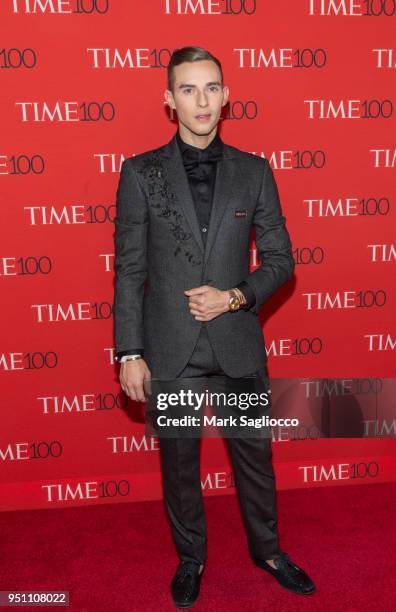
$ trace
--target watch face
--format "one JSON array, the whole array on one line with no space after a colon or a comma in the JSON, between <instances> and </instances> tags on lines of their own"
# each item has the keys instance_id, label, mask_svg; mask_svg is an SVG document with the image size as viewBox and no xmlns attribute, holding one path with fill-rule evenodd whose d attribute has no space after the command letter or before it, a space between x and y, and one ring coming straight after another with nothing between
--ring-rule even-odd
<instances>
[{"instance_id":1,"label":"watch face","mask_svg":"<svg viewBox=\"0 0 396 612\"><path fill-rule=\"evenodd\" d=\"M239 299L236 297L232 297L230 300L230 306L231 310L236 310L239 306Z\"/></svg>"}]
</instances>

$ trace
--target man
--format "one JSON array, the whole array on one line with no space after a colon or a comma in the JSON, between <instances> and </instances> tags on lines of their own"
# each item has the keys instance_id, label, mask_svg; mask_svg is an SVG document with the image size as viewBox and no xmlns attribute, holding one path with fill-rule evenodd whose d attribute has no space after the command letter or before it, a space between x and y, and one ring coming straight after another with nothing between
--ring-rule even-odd
<instances>
[{"instance_id":1,"label":"man","mask_svg":"<svg viewBox=\"0 0 396 612\"><path fill-rule=\"evenodd\" d=\"M184 47L173 52L168 68L168 88L165 92L165 101L178 115L178 129L171 141L160 147L126 159L122 165L117 194L117 212L115 220L115 292L114 309L116 354L121 363L120 383L126 394L135 401L146 402L145 387L150 380L166 380L217 375L236 380L256 375L266 380L266 355L264 339L258 314L265 301L292 276L294 268L291 243L282 212L276 184L268 161L224 143L217 132L222 107L228 102L229 88L223 85L221 62L201 47ZM206 557L206 530L199 467L199 438L160 438L160 452L165 504L180 562L171 584L172 599L177 607L190 607L197 600ZM313 582L279 547L271 440L256 438L227 438L251 556L256 564L274 576L283 587L301 594L308 594L316 590ZM253 226L261 265L249 274L250 231Z\"/></svg>"}]
</instances>

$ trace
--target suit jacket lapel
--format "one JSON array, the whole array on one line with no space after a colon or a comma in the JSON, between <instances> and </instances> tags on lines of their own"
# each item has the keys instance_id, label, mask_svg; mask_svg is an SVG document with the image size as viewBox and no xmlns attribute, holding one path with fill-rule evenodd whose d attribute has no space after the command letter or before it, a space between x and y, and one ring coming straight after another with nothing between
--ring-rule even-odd
<instances>
[{"instance_id":1,"label":"suit jacket lapel","mask_svg":"<svg viewBox=\"0 0 396 612\"><path fill-rule=\"evenodd\" d=\"M215 241L217 233L231 195L236 174L236 163L232 160L226 157L222 160L217 162L217 168L211 214L206 242L205 255L205 261L207 260L211 249Z\"/></svg>"},{"instance_id":2,"label":"suit jacket lapel","mask_svg":"<svg viewBox=\"0 0 396 612\"><path fill-rule=\"evenodd\" d=\"M204 251L204 244L202 239L201 232L195 210L195 207L180 151L176 139L176 134L169 143L163 148L163 156L165 153L165 160L167 171L167 177L171 185L171 189L176 195L189 226L202 252Z\"/></svg>"},{"instance_id":3,"label":"suit jacket lapel","mask_svg":"<svg viewBox=\"0 0 396 612\"><path fill-rule=\"evenodd\" d=\"M169 143L162 148L162 155L166 164L167 177L171 185L172 191L176 194L182 210L187 220L189 226L206 260L214 243L217 233L236 179L237 169L232 150L224 143L224 158L217 163L217 171L210 220L206 242L206 247L203 241L201 229L198 222L193 199L175 134Z\"/></svg>"}]
</instances>

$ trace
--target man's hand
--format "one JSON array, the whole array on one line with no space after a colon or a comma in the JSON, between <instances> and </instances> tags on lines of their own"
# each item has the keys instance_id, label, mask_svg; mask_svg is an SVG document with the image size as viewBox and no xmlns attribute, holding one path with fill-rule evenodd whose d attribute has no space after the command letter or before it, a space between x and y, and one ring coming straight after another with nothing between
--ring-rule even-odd
<instances>
[{"instance_id":1,"label":"man's hand","mask_svg":"<svg viewBox=\"0 0 396 612\"><path fill-rule=\"evenodd\" d=\"M209 321L226 312L229 310L229 295L228 291L221 290L208 285L203 285L183 292L189 297L189 306L191 314L199 321Z\"/></svg>"},{"instance_id":2,"label":"man's hand","mask_svg":"<svg viewBox=\"0 0 396 612\"><path fill-rule=\"evenodd\" d=\"M151 373L144 359L138 359L136 360L128 360L122 363L121 362L120 375L120 383L123 390L133 401L145 402L146 400L143 383L151 379Z\"/></svg>"}]
</instances>

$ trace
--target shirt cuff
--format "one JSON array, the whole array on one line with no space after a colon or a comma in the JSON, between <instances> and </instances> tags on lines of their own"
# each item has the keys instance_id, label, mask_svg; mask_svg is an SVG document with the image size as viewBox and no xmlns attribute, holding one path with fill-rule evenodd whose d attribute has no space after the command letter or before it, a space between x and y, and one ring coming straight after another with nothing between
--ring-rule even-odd
<instances>
[{"instance_id":1,"label":"shirt cuff","mask_svg":"<svg viewBox=\"0 0 396 612\"><path fill-rule=\"evenodd\" d=\"M144 353L143 349L129 349L131 350L126 350L119 352L116 353L116 360L119 361L123 356L127 356L140 355L143 357Z\"/></svg>"}]
</instances>

